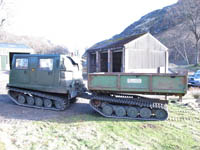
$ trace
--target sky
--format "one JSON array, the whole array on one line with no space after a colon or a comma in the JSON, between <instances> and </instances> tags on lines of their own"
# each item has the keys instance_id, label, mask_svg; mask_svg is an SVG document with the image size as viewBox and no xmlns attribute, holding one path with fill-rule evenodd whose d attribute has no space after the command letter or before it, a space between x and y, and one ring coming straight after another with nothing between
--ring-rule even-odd
<instances>
[{"instance_id":1,"label":"sky","mask_svg":"<svg viewBox=\"0 0 200 150\"><path fill-rule=\"evenodd\" d=\"M154 10L159 9L177 2L177 0L15 0L15 6L11 24L9 27L9 31L18 35L27 35L43 37L52 41L53 43L67 46L70 51L77 50L83 50L102 40L108 39L115 35L120 33L128 26L139 19L146 14Z\"/></svg>"}]
</instances>

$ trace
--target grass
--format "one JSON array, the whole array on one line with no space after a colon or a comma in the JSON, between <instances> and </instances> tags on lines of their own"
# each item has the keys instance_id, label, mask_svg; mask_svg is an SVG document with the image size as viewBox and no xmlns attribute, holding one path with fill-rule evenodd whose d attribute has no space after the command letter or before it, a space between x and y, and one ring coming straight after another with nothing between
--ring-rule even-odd
<instances>
[{"instance_id":1,"label":"grass","mask_svg":"<svg viewBox=\"0 0 200 150\"><path fill-rule=\"evenodd\" d=\"M142 121L120 120L103 118L98 115L86 115L86 114L74 116L69 118L58 118L54 120L40 121L29 121L24 123L14 124L0 124L0 139L7 139L8 143L6 145L11 145L14 149L31 150L35 150L40 149L44 150L65 149L95 149L103 150L107 149L114 150L112 149L125 150L174 150L187 150L189 149L200 150L200 114L186 106L177 103L175 104L170 104L169 109L170 113L169 120L165 121ZM2 147L0 142L0 148Z\"/></svg>"}]
</instances>

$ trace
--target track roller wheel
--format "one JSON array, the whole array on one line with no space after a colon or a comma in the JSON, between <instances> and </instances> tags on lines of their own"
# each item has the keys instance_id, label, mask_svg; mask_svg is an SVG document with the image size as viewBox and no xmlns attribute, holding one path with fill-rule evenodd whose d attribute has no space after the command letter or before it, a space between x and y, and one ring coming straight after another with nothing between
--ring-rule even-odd
<instances>
[{"instance_id":1,"label":"track roller wheel","mask_svg":"<svg viewBox=\"0 0 200 150\"><path fill-rule=\"evenodd\" d=\"M138 116L138 112L139 112L137 108L135 107L129 107L127 110L127 115L132 118L136 118Z\"/></svg>"},{"instance_id":2,"label":"track roller wheel","mask_svg":"<svg viewBox=\"0 0 200 150\"><path fill-rule=\"evenodd\" d=\"M114 108L115 114L119 117L124 117L126 115L126 111L124 107L122 106L115 106Z\"/></svg>"},{"instance_id":3,"label":"track roller wheel","mask_svg":"<svg viewBox=\"0 0 200 150\"><path fill-rule=\"evenodd\" d=\"M57 101L54 102L56 103L54 103L56 108L59 109L63 108L62 107L62 106L61 102Z\"/></svg>"},{"instance_id":4,"label":"track roller wheel","mask_svg":"<svg viewBox=\"0 0 200 150\"><path fill-rule=\"evenodd\" d=\"M96 107L97 107L97 108L101 106L101 101L97 100L92 100L92 104Z\"/></svg>"},{"instance_id":5,"label":"track roller wheel","mask_svg":"<svg viewBox=\"0 0 200 150\"><path fill-rule=\"evenodd\" d=\"M27 101L27 104L30 105L34 105L35 102L34 97L28 96L26 97Z\"/></svg>"},{"instance_id":6,"label":"track roller wheel","mask_svg":"<svg viewBox=\"0 0 200 150\"><path fill-rule=\"evenodd\" d=\"M103 106L102 110L104 114L109 116L112 115L113 111L113 109L111 105L107 104L103 105Z\"/></svg>"},{"instance_id":7,"label":"track roller wheel","mask_svg":"<svg viewBox=\"0 0 200 150\"><path fill-rule=\"evenodd\" d=\"M19 94L17 92L11 91L9 90L8 92L10 96L12 96L14 99L18 99L17 98Z\"/></svg>"},{"instance_id":8,"label":"track roller wheel","mask_svg":"<svg viewBox=\"0 0 200 150\"><path fill-rule=\"evenodd\" d=\"M35 100L35 105L40 107L43 106L43 102L42 98L38 97L36 97Z\"/></svg>"},{"instance_id":9,"label":"track roller wheel","mask_svg":"<svg viewBox=\"0 0 200 150\"><path fill-rule=\"evenodd\" d=\"M167 118L167 112L166 111L161 109L157 109L155 112L155 115L157 119L163 120Z\"/></svg>"},{"instance_id":10,"label":"track roller wheel","mask_svg":"<svg viewBox=\"0 0 200 150\"><path fill-rule=\"evenodd\" d=\"M150 109L148 108L141 108L140 111L140 115L141 117L146 119L150 118L152 113Z\"/></svg>"},{"instance_id":11,"label":"track roller wheel","mask_svg":"<svg viewBox=\"0 0 200 150\"><path fill-rule=\"evenodd\" d=\"M24 104L26 101L25 96L21 94L20 94L17 99L17 100L20 104Z\"/></svg>"},{"instance_id":12,"label":"track roller wheel","mask_svg":"<svg viewBox=\"0 0 200 150\"><path fill-rule=\"evenodd\" d=\"M51 108L53 104L52 101L52 100L46 98L45 100L44 98L44 107L49 108Z\"/></svg>"},{"instance_id":13,"label":"track roller wheel","mask_svg":"<svg viewBox=\"0 0 200 150\"><path fill-rule=\"evenodd\" d=\"M56 101L54 102L55 108L60 109L58 110L63 110L68 107L70 106L70 101L68 99L64 102L67 102L65 104L61 101Z\"/></svg>"}]
</instances>

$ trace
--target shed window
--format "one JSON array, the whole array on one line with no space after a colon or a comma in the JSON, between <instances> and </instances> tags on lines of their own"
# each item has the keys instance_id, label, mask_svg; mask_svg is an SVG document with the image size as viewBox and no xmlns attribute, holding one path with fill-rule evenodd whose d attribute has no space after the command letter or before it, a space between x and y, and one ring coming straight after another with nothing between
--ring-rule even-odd
<instances>
[{"instance_id":1,"label":"shed window","mask_svg":"<svg viewBox=\"0 0 200 150\"><path fill-rule=\"evenodd\" d=\"M47 59L40 59L39 62L39 68L43 70L47 70L52 71L53 69L53 59L49 58Z\"/></svg>"},{"instance_id":2,"label":"shed window","mask_svg":"<svg viewBox=\"0 0 200 150\"><path fill-rule=\"evenodd\" d=\"M16 69L27 69L28 67L28 58L17 58L16 61L16 67L15 65Z\"/></svg>"}]
</instances>

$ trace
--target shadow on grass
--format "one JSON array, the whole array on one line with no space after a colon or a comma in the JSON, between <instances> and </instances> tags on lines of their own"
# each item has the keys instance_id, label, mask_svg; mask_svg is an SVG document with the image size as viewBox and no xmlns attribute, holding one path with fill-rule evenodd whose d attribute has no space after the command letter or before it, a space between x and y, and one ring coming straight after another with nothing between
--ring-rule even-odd
<instances>
[{"instance_id":1,"label":"shadow on grass","mask_svg":"<svg viewBox=\"0 0 200 150\"><path fill-rule=\"evenodd\" d=\"M138 120L124 119L123 119L107 118L102 116L98 113L94 111L92 114L89 114L75 115L68 118L58 119L57 118L53 120L45 120L48 122L55 122L63 124L77 123L86 122L156 122L154 121L142 121Z\"/></svg>"}]
</instances>

